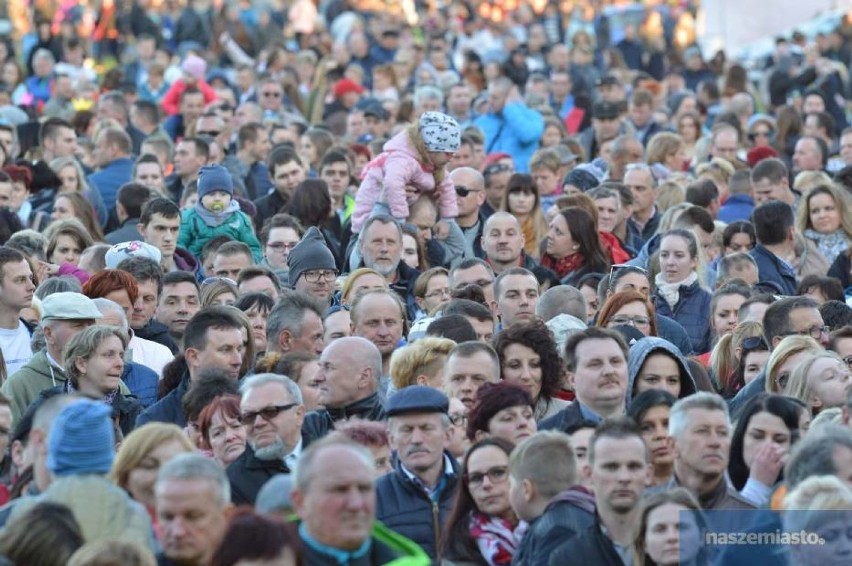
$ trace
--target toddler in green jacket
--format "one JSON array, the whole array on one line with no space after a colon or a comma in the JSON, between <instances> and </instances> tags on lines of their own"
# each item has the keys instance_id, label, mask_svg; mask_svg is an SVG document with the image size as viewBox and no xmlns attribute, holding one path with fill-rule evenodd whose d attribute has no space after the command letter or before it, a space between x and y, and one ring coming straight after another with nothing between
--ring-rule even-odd
<instances>
[{"instance_id":1,"label":"toddler in green jacket","mask_svg":"<svg viewBox=\"0 0 852 566\"><path fill-rule=\"evenodd\" d=\"M249 216L240 210L239 204L233 197L233 183L229 171L220 165L211 165L200 168L198 180L198 200L194 208L183 211L178 245L187 249L196 257L200 257L203 246L210 240L221 235L227 235L250 246L255 264L262 260L262 251Z\"/></svg>"}]
</instances>

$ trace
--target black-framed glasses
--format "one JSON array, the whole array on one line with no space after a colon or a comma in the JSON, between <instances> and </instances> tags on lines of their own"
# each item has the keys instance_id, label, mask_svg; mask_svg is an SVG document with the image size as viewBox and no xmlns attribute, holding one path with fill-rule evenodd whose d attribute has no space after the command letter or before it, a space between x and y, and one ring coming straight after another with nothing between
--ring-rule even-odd
<instances>
[{"instance_id":1,"label":"black-framed glasses","mask_svg":"<svg viewBox=\"0 0 852 566\"><path fill-rule=\"evenodd\" d=\"M464 414L456 414L454 415L449 415L449 419L452 425L457 426L466 426L468 419L468 415Z\"/></svg>"},{"instance_id":2,"label":"black-framed glasses","mask_svg":"<svg viewBox=\"0 0 852 566\"><path fill-rule=\"evenodd\" d=\"M214 138L215 138L221 134L223 132L216 130L208 130L204 131L196 131L196 135L201 136L208 136Z\"/></svg>"},{"instance_id":3,"label":"black-framed glasses","mask_svg":"<svg viewBox=\"0 0 852 566\"><path fill-rule=\"evenodd\" d=\"M495 466L482 473L478 472L466 475L469 486L474 487L482 486L486 476L492 484L504 483L508 478L508 466Z\"/></svg>"},{"instance_id":4,"label":"black-framed glasses","mask_svg":"<svg viewBox=\"0 0 852 566\"><path fill-rule=\"evenodd\" d=\"M299 405L298 403L289 403L291 404L268 406L256 411L249 411L241 414L239 418L240 422L245 426L253 426L256 420L257 416L259 416L265 420L270 421L277 417L281 413L287 411Z\"/></svg>"},{"instance_id":5,"label":"black-framed glasses","mask_svg":"<svg viewBox=\"0 0 852 566\"><path fill-rule=\"evenodd\" d=\"M809 336L817 340L818 340L824 335L828 335L830 332L830 326L815 326L801 331L786 332L779 335L782 336L787 336L794 335Z\"/></svg>"},{"instance_id":6,"label":"black-framed glasses","mask_svg":"<svg viewBox=\"0 0 852 566\"><path fill-rule=\"evenodd\" d=\"M455 191L457 195L463 198L467 196L472 193L479 192L481 191L478 189L472 189L462 185L455 185Z\"/></svg>"},{"instance_id":7,"label":"black-framed glasses","mask_svg":"<svg viewBox=\"0 0 852 566\"><path fill-rule=\"evenodd\" d=\"M299 242L274 242L272 243L267 243L267 247L275 251L280 252L287 250L292 250Z\"/></svg>"},{"instance_id":8,"label":"black-framed glasses","mask_svg":"<svg viewBox=\"0 0 852 566\"><path fill-rule=\"evenodd\" d=\"M313 284L319 282L321 278L328 283L334 281L337 276L337 272L333 270L311 270L303 273L306 282Z\"/></svg>"},{"instance_id":9,"label":"black-framed glasses","mask_svg":"<svg viewBox=\"0 0 852 566\"><path fill-rule=\"evenodd\" d=\"M610 318L609 323L617 325L644 326L650 325L650 317L638 315L637 316L623 315L616 315Z\"/></svg>"}]
</instances>

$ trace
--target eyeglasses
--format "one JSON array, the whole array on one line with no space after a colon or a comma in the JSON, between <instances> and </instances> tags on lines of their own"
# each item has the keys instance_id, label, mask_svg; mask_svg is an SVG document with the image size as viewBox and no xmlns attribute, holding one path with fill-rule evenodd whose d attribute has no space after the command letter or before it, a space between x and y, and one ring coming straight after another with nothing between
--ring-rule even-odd
<instances>
[{"instance_id":1,"label":"eyeglasses","mask_svg":"<svg viewBox=\"0 0 852 566\"><path fill-rule=\"evenodd\" d=\"M471 193L481 192L479 189L473 189L466 187L462 185L455 185L455 191L457 195L463 198L468 196Z\"/></svg>"},{"instance_id":2,"label":"eyeglasses","mask_svg":"<svg viewBox=\"0 0 852 566\"><path fill-rule=\"evenodd\" d=\"M457 426L464 426L468 421L468 415L464 414L456 414L454 415L449 415L449 419L452 425Z\"/></svg>"},{"instance_id":3,"label":"eyeglasses","mask_svg":"<svg viewBox=\"0 0 852 566\"><path fill-rule=\"evenodd\" d=\"M299 405L297 402L284 405L277 405L266 407L257 411L251 411L240 414L239 421L245 426L253 426L258 415L266 421L270 421L277 417L281 413L289 410Z\"/></svg>"},{"instance_id":4,"label":"eyeglasses","mask_svg":"<svg viewBox=\"0 0 852 566\"><path fill-rule=\"evenodd\" d=\"M609 322L614 325L623 325L640 326L638 325L646 326L650 324L650 318L646 316L640 316L618 315L611 317Z\"/></svg>"},{"instance_id":5,"label":"eyeglasses","mask_svg":"<svg viewBox=\"0 0 852 566\"><path fill-rule=\"evenodd\" d=\"M196 131L196 135L201 136L208 136L214 138L218 137L221 133L221 131L213 130L209 130L205 131Z\"/></svg>"},{"instance_id":6,"label":"eyeglasses","mask_svg":"<svg viewBox=\"0 0 852 566\"><path fill-rule=\"evenodd\" d=\"M443 289L438 289L429 293L425 295L425 298L448 297L451 297L451 291L447 287Z\"/></svg>"},{"instance_id":7,"label":"eyeglasses","mask_svg":"<svg viewBox=\"0 0 852 566\"><path fill-rule=\"evenodd\" d=\"M794 335L809 336L813 338L818 340L824 335L828 335L830 331L830 327L826 326L816 327L817 326L800 331L787 332L779 335L782 336L787 336Z\"/></svg>"},{"instance_id":8,"label":"eyeglasses","mask_svg":"<svg viewBox=\"0 0 852 566\"><path fill-rule=\"evenodd\" d=\"M504 483L508 478L508 467L504 466L489 468L485 473L479 473L467 474L467 480L470 487L476 487L481 486L487 476L491 484Z\"/></svg>"},{"instance_id":9,"label":"eyeglasses","mask_svg":"<svg viewBox=\"0 0 852 566\"><path fill-rule=\"evenodd\" d=\"M318 283L321 279L328 283L334 281L337 276L337 272L333 270L311 270L303 273L306 283Z\"/></svg>"},{"instance_id":10,"label":"eyeglasses","mask_svg":"<svg viewBox=\"0 0 852 566\"><path fill-rule=\"evenodd\" d=\"M263 91L262 96L267 97L279 98L283 95L279 92L264 92Z\"/></svg>"},{"instance_id":11,"label":"eyeglasses","mask_svg":"<svg viewBox=\"0 0 852 566\"><path fill-rule=\"evenodd\" d=\"M275 251L280 252L287 250L292 250L299 242L275 242L273 243L267 243L267 247Z\"/></svg>"}]
</instances>

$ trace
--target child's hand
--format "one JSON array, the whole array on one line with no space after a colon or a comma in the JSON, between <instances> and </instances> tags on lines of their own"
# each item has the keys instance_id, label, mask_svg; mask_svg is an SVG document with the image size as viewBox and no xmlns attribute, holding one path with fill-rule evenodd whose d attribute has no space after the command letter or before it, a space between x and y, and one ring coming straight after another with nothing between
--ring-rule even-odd
<instances>
[{"instance_id":1,"label":"child's hand","mask_svg":"<svg viewBox=\"0 0 852 566\"><path fill-rule=\"evenodd\" d=\"M437 239L442 240L446 240L449 234L450 227L450 223L445 220L440 220L433 228L433 234Z\"/></svg>"},{"instance_id":2,"label":"child's hand","mask_svg":"<svg viewBox=\"0 0 852 566\"><path fill-rule=\"evenodd\" d=\"M405 186L406 199L410 201L416 200L418 192L418 188L410 184Z\"/></svg>"}]
</instances>

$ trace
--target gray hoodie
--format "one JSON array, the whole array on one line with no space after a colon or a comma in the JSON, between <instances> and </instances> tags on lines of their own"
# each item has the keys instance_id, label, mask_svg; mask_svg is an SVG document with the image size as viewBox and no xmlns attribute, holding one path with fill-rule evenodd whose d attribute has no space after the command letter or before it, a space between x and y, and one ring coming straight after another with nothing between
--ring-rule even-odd
<instances>
[{"instance_id":1,"label":"gray hoodie","mask_svg":"<svg viewBox=\"0 0 852 566\"><path fill-rule=\"evenodd\" d=\"M629 351L628 364L628 385L626 395L626 407L633 401L635 381L648 356L654 352L661 351L669 355L676 360L680 369L681 387L680 398L695 393L697 389L686 359L680 352L678 348L666 340L658 337L645 337L635 342Z\"/></svg>"}]
</instances>

